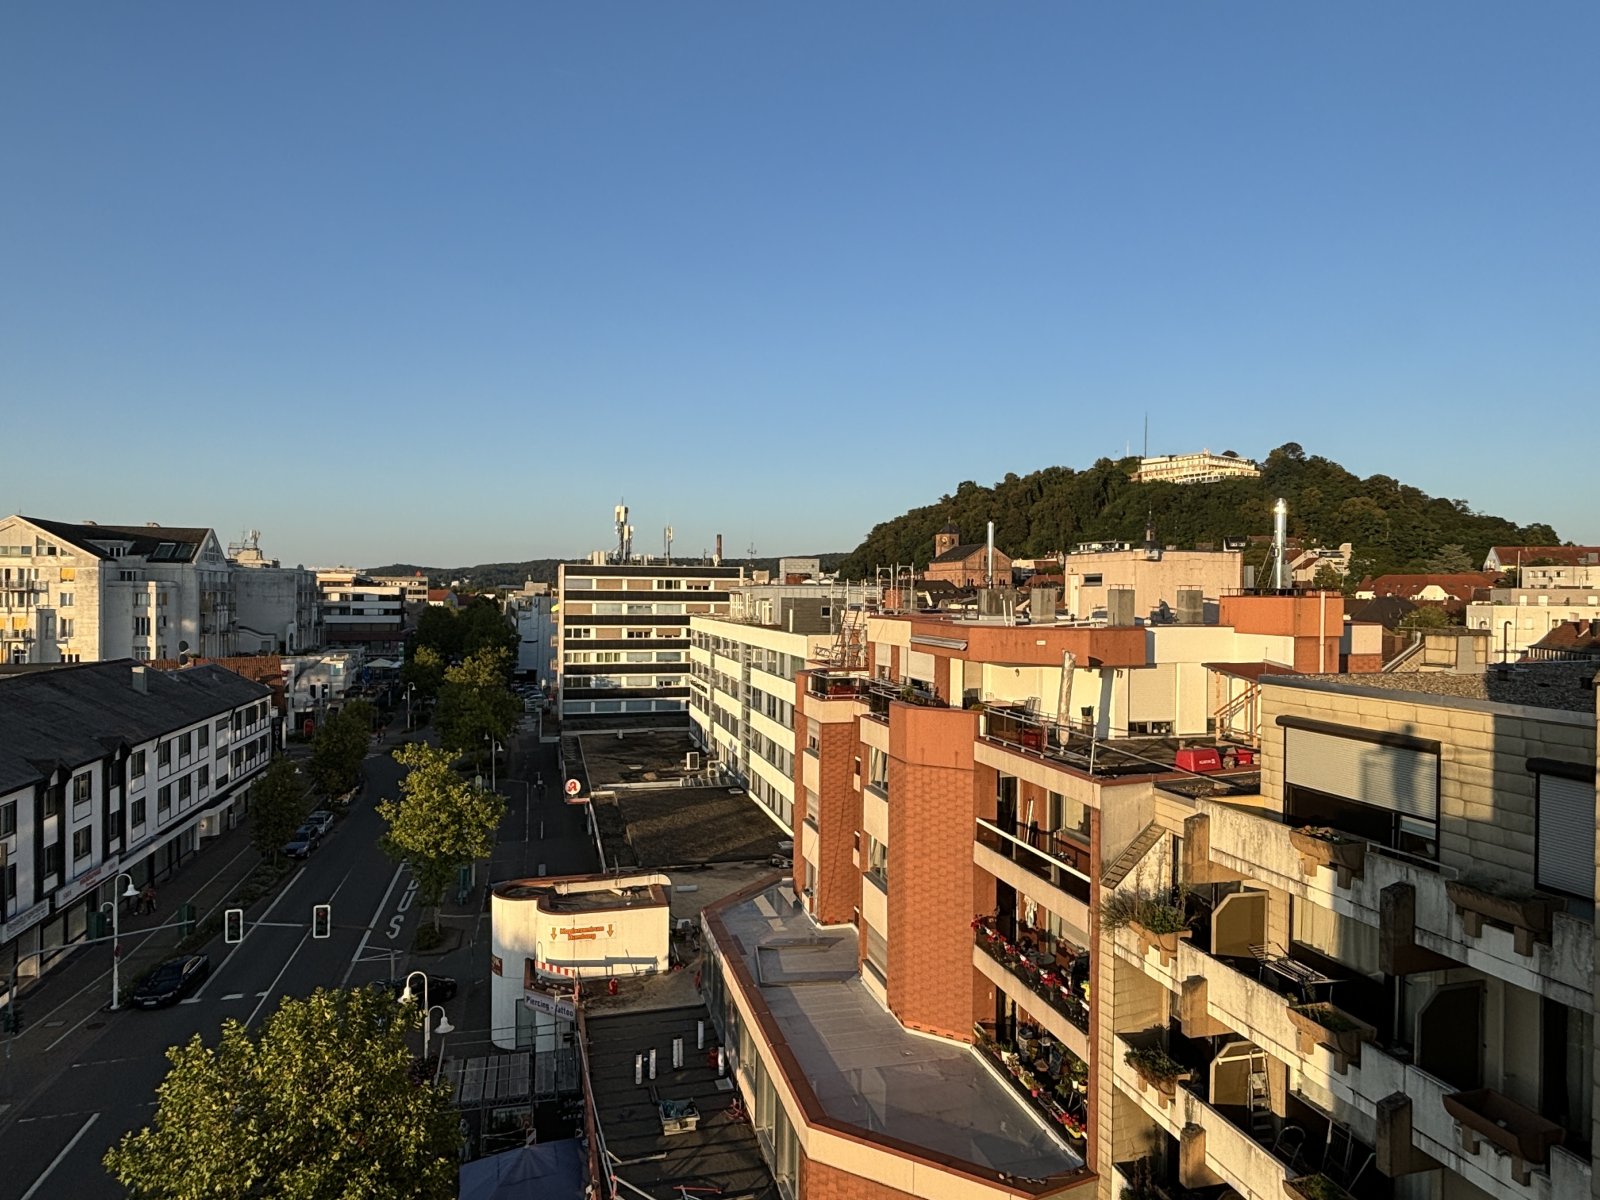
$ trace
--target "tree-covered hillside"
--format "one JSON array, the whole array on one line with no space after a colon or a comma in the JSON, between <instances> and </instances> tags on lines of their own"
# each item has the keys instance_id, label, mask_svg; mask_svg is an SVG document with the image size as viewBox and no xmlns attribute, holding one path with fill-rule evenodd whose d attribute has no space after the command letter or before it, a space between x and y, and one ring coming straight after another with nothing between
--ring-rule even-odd
<instances>
[{"instance_id":1,"label":"tree-covered hillside","mask_svg":"<svg viewBox=\"0 0 1600 1200\"><path fill-rule=\"evenodd\" d=\"M524 581L555 583L560 559L540 559L509 563L492 563L466 567L443 568L401 563L367 569L371 575L413 575L419 572L428 577L432 586L445 586L453 580L466 580L469 587L485 589L509 588L513 590L520 589ZM775 557L751 558L725 557L724 564L730 566L744 566L752 570L776 571L779 559ZM819 555L799 555L795 557L820 557L823 571L831 571L846 556L838 551ZM690 559L676 559L680 562L695 561Z\"/></svg>"},{"instance_id":2,"label":"tree-covered hillside","mask_svg":"<svg viewBox=\"0 0 1600 1200\"><path fill-rule=\"evenodd\" d=\"M877 566L897 563L927 564L937 529L954 520L966 542L982 541L987 521L996 521L996 545L1014 557L1042 557L1070 550L1078 542L1110 540L1142 541L1147 515L1153 519L1159 542L1188 550L1198 543L1220 544L1224 537L1270 534L1273 504L1279 496L1288 501L1290 533L1307 545L1354 544L1356 575L1424 569L1465 554L1475 567L1494 544L1559 544L1555 531L1543 524L1520 526L1502 518L1474 512L1466 501L1432 497L1385 475L1360 479L1329 459L1306 455L1299 444L1288 443L1269 454L1260 477L1203 485L1145 484L1130 480L1139 459L1102 459L1084 471L1055 466L1021 477L1011 473L990 488L967 480L936 502L877 525L840 567L850 577L870 576Z\"/></svg>"}]
</instances>

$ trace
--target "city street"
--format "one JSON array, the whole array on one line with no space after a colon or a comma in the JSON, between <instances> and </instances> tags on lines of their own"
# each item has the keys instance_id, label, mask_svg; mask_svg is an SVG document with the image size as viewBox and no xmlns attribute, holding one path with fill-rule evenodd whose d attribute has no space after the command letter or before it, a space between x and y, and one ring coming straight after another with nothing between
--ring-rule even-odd
<instances>
[{"instance_id":1,"label":"city street","mask_svg":"<svg viewBox=\"0 0 1600 1200\"><path fill-rule=\"evenodd\" d=\"M100 1165L104 1152L125 1133L148 1122L155 1109L155 1089L167 1073L166 1048L198 1034L212 1040L225 1018L240 1018L257 1029L284 995L305 996L319 986L354 986L416 968L457 976L462 987L448 1008L461 1045L487 1036L487 930L482 901L483 865L479 867L478 889L467 906L446 905L444 922L461 930L460 947L439 956L414 956L409 952L420 908L408 873L388 859L376 845L384 825L373 809L379 799L396 795L401 770L384 751L367 757L365 790L319 848L258 917L252 912L243 943L229 947L218 938L208 946L213 973L196 993L173 1008L151 1011L96 1012L74 1030L32 1026L19 1038L58 1042L47 1055L34 1051L9 1063L11 1108L0 1112L0 1142L5 1148L0 1200L69 1196L86 1200L123 1194ZM532 724L514 743L502 789L507 797L507 814L488 878L593 869L594 857L582 810L561 803L555 745L542 745ZM333 906L333 934L323 941L310 938L311 906L325 902ZM543 774L547 798L541 804L533 781ZM102 947L84 953L109 955Z\"/></svg>"}]
</instances>

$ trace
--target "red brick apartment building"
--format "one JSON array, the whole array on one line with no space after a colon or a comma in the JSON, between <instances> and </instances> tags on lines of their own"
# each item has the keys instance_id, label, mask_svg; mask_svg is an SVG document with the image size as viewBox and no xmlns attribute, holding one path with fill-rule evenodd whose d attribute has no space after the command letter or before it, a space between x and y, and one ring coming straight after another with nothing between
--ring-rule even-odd
<instances>
[{"instance_id":1,"label":"red brick apartment building","mask_svg":"<svg viewBox=\"0 0 1600 1200\"><path fill-rule=\"evenodd\" d=\"M1280 675L1377 667L1350 651L1339 596L1224 596L1221 625L1165 628L1079 624L1014 625L918 615L872 618L864 670L811 669L797 678L793 875L734 896L705 910L707 1001L782 1187L798 1200L996 1200L1000 1197L1118 1197L1126 1163L1142 1153L1108 1114L1114 1035L1103 1008L1116 987L1099 925L1100 901L1134 872L1165 885L1177 883L1178 857L1162 839L1174 792L1252 789L1258 773L1259 705L1266 659Z\"/></svg>"}]
</instances>

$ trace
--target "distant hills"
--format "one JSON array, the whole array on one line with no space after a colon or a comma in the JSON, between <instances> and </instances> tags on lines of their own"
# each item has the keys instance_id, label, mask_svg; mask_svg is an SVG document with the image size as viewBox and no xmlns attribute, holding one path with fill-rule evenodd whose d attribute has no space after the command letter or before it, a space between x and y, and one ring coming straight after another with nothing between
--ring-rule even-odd
<instances>
[{"instance_id":1,"label":"distant hills","mask_svg":"<svg viewBox=\"0 0 1600 1200\"><path fill-rule=\"evenodd\" d=\"M996 521L996 545L1014 557L1045 557L1087 541L1143 540L1147 517L1153 521L1158 542L1184 549L1207 543L1220 547L1223 537L1271 534L1273 503L1281 496L1289 503L1289 531L1307 545L1354 544L1354 574L1476 568L1494 544L1561 544L1554 530L1546 523L1520 526L1507 519L1474 511L1466 500L1434 497L1382 474L1362 479L1327 458L1306 455L1299 443L1287 443L1268 454L1261 478L1244 478L1203 485L1132 482L1139 458L1101 459L1083 471L1054 466L1023 476L1011 474L988 488L968 480L937 501L878 524L840 566L848 577L869 576L879 564L928 562L935 533L950 521L958 525L964 541L982 541L988 520Z\"/></svg>"},{"instance_id":2,"label":"distant hills","mask_svg":"<svg viewBox=\"0 0 1600 1200\"><path fill-rule=\"evenodd\" d=\"M442 587L454 580L464 580L468 586L481 589L507 588L519 590L525 580L549 583L555 583L559 564L570 560L549 558L514 562L492 563L450 568L430 567L407 563L400 563L363 569L373 575L413 575L420 572L428 578L432 586ZM745 559L724 558L725 565L777 571L777 557ZM818 557L824 571L832 571L845 556L841 551L822 554L786 556L791 557Z\"/></svg>"}]
</instances>

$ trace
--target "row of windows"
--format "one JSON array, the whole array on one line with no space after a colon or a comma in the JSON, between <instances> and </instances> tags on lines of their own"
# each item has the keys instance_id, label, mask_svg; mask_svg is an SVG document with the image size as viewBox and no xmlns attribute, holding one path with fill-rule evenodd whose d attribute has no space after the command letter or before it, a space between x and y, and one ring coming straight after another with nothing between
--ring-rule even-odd
<instances>
[{"instance_id":1,"label":"row of windows","mask_svg":"<svg viewBox=\"0 0 1600 1200\"><path fill-rule=\"evenodd\" d=\"M805 668L805 661L803 657L748 644L702 630L691 630L691 646L727 657L741 664L792 680L798 672Z\"/></svg>"},{"instance_id":2,"label":"row of windows","mask_svg":"<svg viewBox=\"0 0 1600 1200\"><path fill-rule=\"evenodd\" d=\"M684 662L683 652L679 650L661 651L567 651L564 660L569 664L586 665L590 664L659 663L680 664Z\"/></svg>"},{"instance_id":3,"label":"row of windows","mask_svg":"<svg viewBox=\"0 0 1600 1200\"><path fill-rule=\"evenodd\" d=\"M625 639L638 640L662 640L681 641L685 635L681 627L656 628L642 627L628 627L620 636ZM565 627L564 635L567 640L602 639L615 639L619 637L618 631L613 628L578 627Z\"/></svg>"},{"instance_id":4,"label":"row of windows","mask_svg":"<svg viewBox=\"0 0 1600 1200\"><path fill-rule=\"evenodd\" d=\"M664 712L684 712L685 706L683 699L630 699L626 700L570 700L563 703L563 713L570 716Z\"/></svg>"},{"instance_id":5,"label":"row of windows","mask_svg":"<svg viewBox=\"0 0 1600 1200\"><path fill-rule=\"evenodd\" d=\"M567 591L711 591L714 581L701 579L666 578L580 577L566 577L562 587Z\"/></svg>"}]
</instances>

